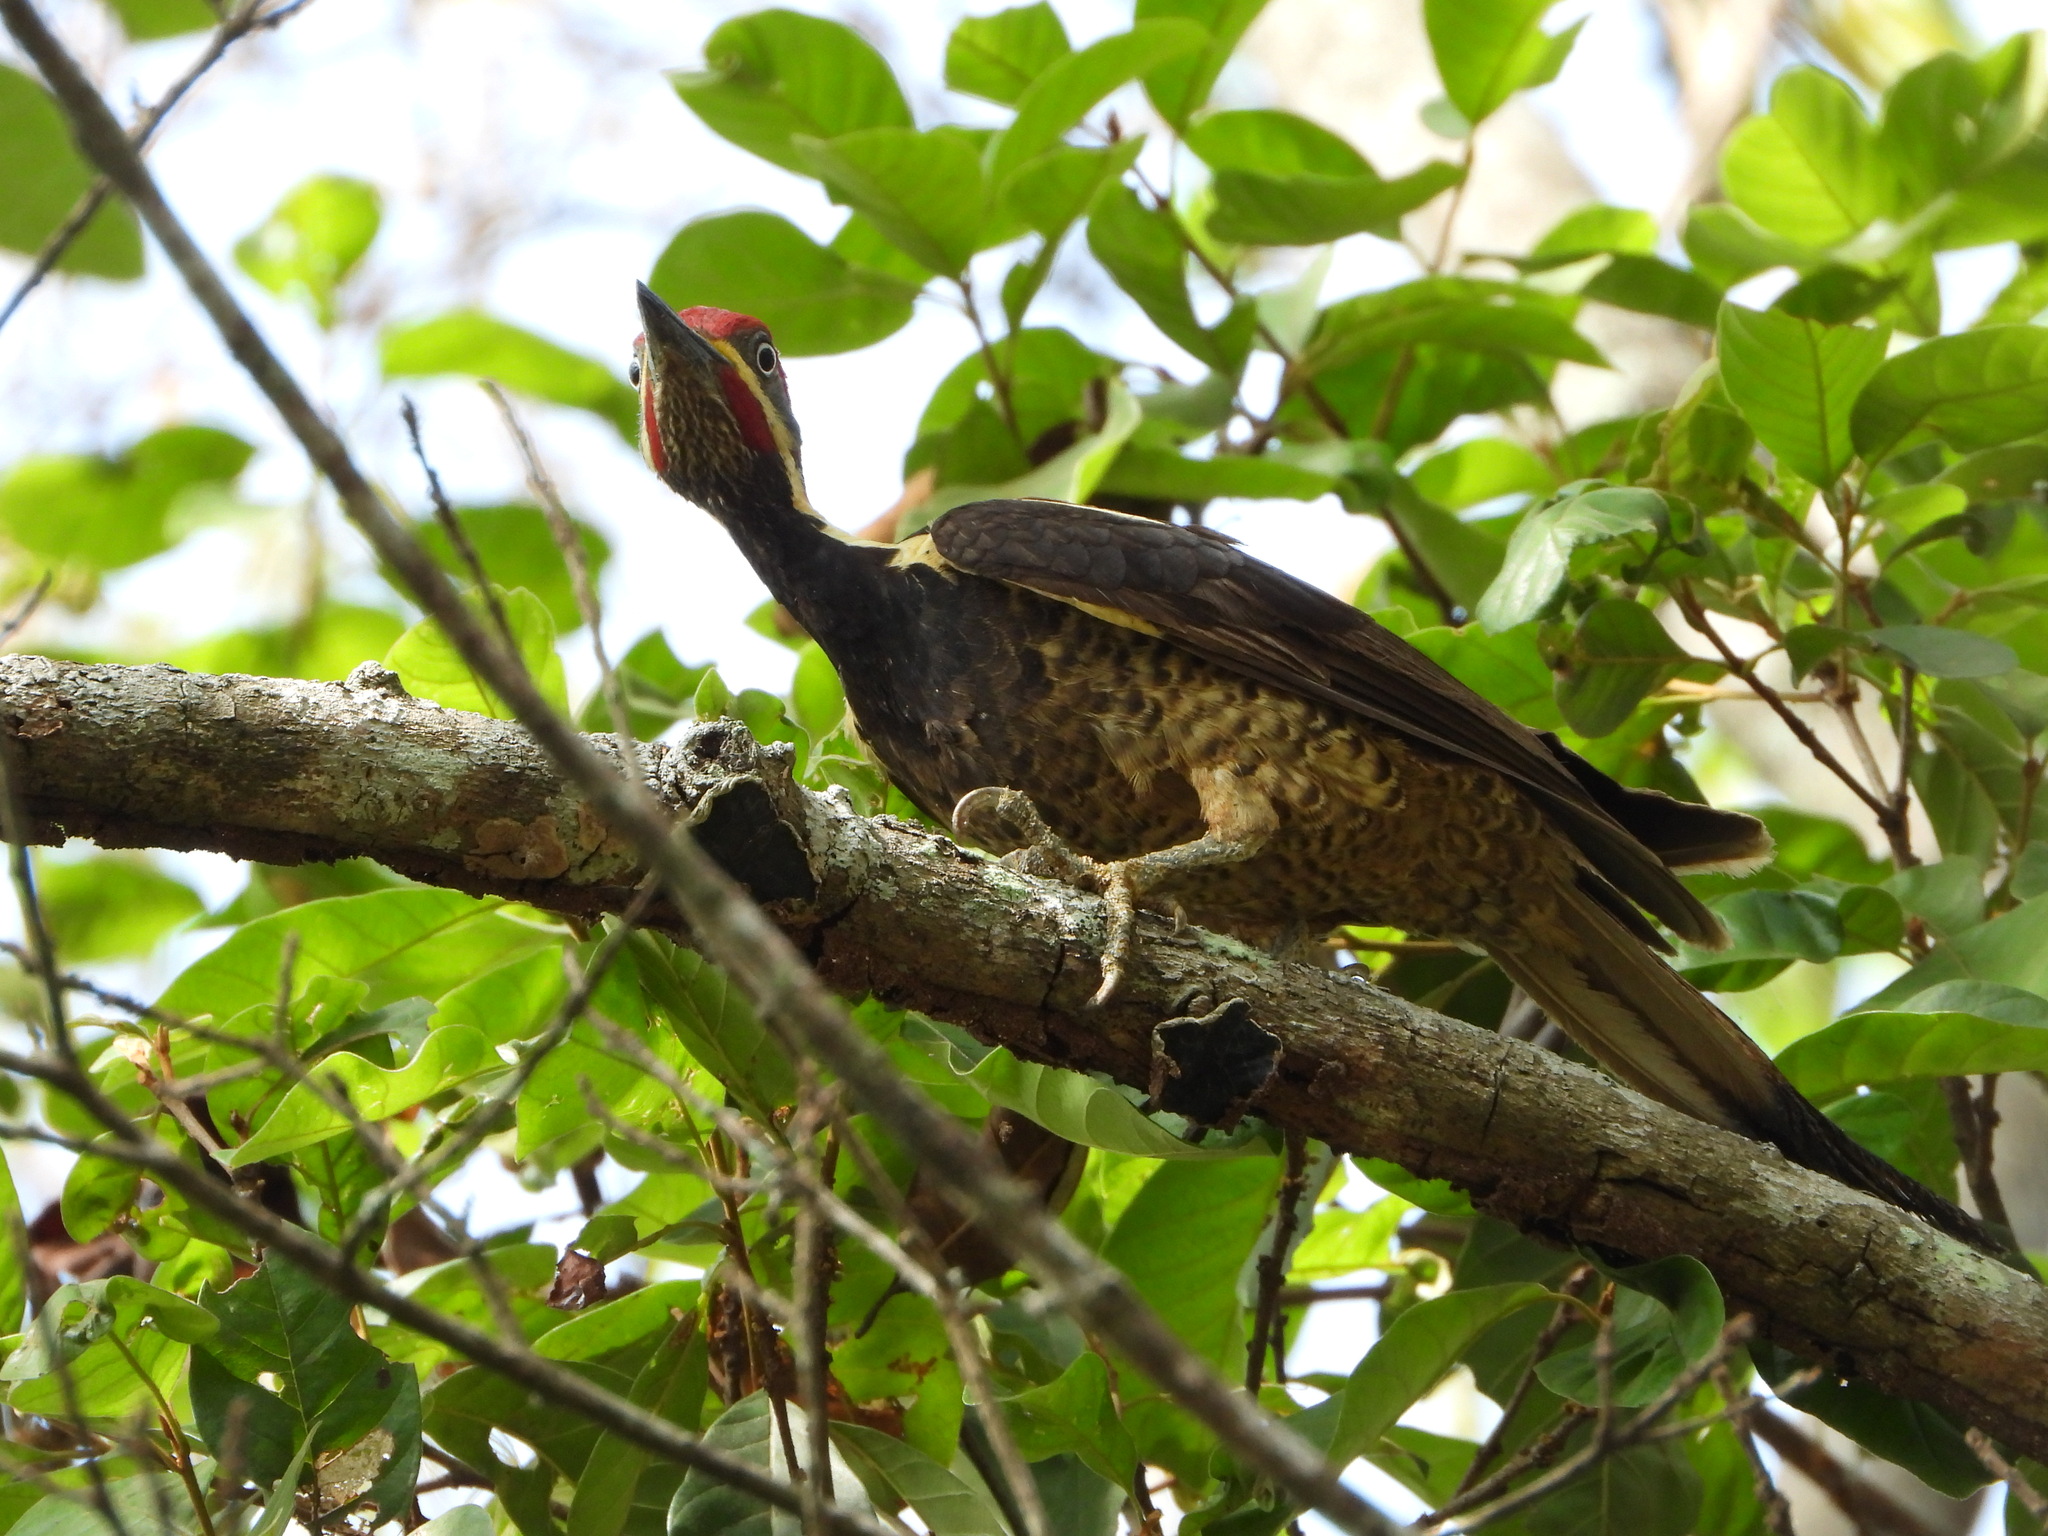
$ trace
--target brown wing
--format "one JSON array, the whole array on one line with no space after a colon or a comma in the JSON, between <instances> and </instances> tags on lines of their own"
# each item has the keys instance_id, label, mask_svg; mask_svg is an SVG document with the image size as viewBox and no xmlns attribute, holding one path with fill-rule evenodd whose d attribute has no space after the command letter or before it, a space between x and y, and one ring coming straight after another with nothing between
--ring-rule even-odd
<instances>
[{"instance_id":1,"label":"brown wing","mask_svg":"<svg viewBox=\"0 0 2048 1536\"><path fill-rule=\"evenodd\" d=\"M967 504L946 513L928 529L933 545L947 563L967 573L1005 582L1142 627L1251 678L1358 713L1415 741L1495 770L1529 792L1599 874L1681 936L1699 945L1725 942L1718 920L1678 881L1643 835L1672 843L1673 862L1694 862L1701 846L1713 846L1722 860L1767 853L1769 841L1754 818L1686 806L1654 792L1629 790L1518 722L1354 607L1249 556L1220 534L1065 503L1006 499Z\"/></svg>"}]
</instances>

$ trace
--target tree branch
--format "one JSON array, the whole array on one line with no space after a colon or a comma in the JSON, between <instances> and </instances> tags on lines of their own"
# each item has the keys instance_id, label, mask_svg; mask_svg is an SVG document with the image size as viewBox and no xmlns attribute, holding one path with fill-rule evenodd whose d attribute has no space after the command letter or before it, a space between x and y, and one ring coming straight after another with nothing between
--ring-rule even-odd
<instances>
[{"instance_id":1,"label":"tree branch","mask_svg":"<svg viewBox=\"0 0 2048 1536\"><path fill-rule=\"evenodd\" d=\"M1152 1080L1153 1027L1195 992L1242 999L1283 1044L1279 1068L1254 1108L1280 1127L1471 1189L1481 1209L1539 1235L1651 1259L1683 1251L1708 1262L1734 1302L1790 1348L1894 1392L1937 1403L2031 1457L2048 1451L2048 1291L1881 1203L1787 1162L1774 1150L1692 1120L1552 1055L1413 1006L1350 976L1270 961L1235 941L1147 916L1124 992L1105 1010L1089 1009L1104 930L1099 899L965 854L942 836L887 819L867 820L790 782L784 750L759 747L733 722L705 722L643 752L648 786L671 811L700 815L697 840L760 899L836 987L951 1020L1029 1060L1096 1071L1141 1088ZM198 675L17 656L0 658L0 727L12 740L32 836L88 836L108 845L205 848L282 863L366 854L425 881L590 916L624 909L642 875L635 859L516 724L436 707L374 686ZM648 921L676 929L676 913L657 904ZM610 738L591 737L589 751L611 757Z\"/></svg>"}]
</instances>

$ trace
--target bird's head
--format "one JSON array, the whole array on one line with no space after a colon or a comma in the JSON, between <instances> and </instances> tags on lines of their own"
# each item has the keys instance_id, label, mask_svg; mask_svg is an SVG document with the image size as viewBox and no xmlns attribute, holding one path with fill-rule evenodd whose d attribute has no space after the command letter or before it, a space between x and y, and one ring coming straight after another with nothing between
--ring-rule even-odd
<instances>
[{"instance_id":1,"label":"bird's head","mask_svg":"<svg viewBox=\"0 0 2048 1536\"><path fill-rule=\"evenodd\" d=\"M644 330L635 342L631 376L640 396L643 453L651 468L677 493L726 521L763 504L786 504L813 518L802 480L799 432L791 410L781 358L765 325L751 317L705 306L675 311L643 283L636 296Z\"/></svg>"}]
</instances>

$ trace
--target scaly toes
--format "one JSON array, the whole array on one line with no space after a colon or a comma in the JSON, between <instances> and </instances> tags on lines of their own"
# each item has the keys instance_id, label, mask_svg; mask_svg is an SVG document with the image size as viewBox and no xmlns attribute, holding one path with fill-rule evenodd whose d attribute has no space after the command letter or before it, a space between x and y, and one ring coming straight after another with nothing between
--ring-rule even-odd
<instances>
[{"instance_id":1,"label":"scaly toes","mask_svg":"<svg viewBox=\"0 0 2048 1536\"><path fill-rule=\"evenodd\" d=\"M1014 789L986 787L973 790L957 803L952 819L956 837L1000 856L1003 863L1026 873L1093 890L1099 865L1077 852L1049 828L1029 797Z\"/></svg>"},{"instance_id":2,"label":"scaly toes","mask_svg":"<svg viewBox=\"0 0 2048 1536\"><path fill-rule=\"evenodd\" d=\"M1135 895L1128 865L1120 862L1101 867L1098 880L1105 906L1107 933L1101 960L1101 982L1089 1005L1098 1009L1111 1001L1120 989L1126 974L1134 946L1136 914Z\"/></svg>"}]
</instances>

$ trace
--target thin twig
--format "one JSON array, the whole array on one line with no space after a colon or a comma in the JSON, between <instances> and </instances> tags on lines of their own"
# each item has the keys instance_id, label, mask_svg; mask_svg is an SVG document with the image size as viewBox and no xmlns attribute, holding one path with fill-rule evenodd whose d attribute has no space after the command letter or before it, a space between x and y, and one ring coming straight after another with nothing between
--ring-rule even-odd
<instances>
[{"instance_id":1,"label":"thin twig","mask_svg":"<svg viewBox=\"0 0 2048 1536\"><path fill-rule=\"evenodd\" d=\"M87 1076L53 1059L0 1050L0 1067L43 1081L65 1093L115 1135L110 1140L89 1144L96 1154L124 1162L284 1256L345 1299L382 1311L394 1322L430 1338L477 1365L540 1395L541 1400L582 1415L633 1444L731 1485L754 1498L794 1514L801 1509L795 1488L633 1403L534 1353L517 1338L500 1338L387 1287L314 1234L237 1195L159 1141L143 1137ZM0 1139L31 1140L82 1153L88 1144L37 1125L0 1122ZM825 1514L829 1529L845 1536L881 1536L883 1527L864 1516L836 1506Z\"/></svg>"},{"instance_id":2,"label":"thin twig","mask_svg":"<svg viewBox=\"0 0 2048 1536\"><path fill-rule=\"evenodd\" d=\"M1940 1079L1967 1183L1982 1219L2010 1233L2012 1228L2003 1195L1994 1173L1994 1131L2002 1121L1996 1107L1997 1074L1985 1075L1980 1092L1974 1096L1967 1076L1950 1076Z\"/></svg>"},{"instance_id":3,"label":"thin twig","mask_svg":"<svg viewBox=\"0 0 2048 1536\"><path fill-rule=\"evenodd\" d=\"M423 446L417 410L411 398L405 395L401 400L401 417L406 426L411 447L426 476L430 499L438 523L471 577L479 598L485 605L507 649L518 655L520 648L497 588L491 581L474 544L449 501L438 475Z\"/></svg>"},{"instance_id":4,"label":"thin twig","mask_svg":"<svg viewBox=\"0 0 2048 1536\"><path fill-rule=\"evenodd\" d=\"M1891 807L1845 767L1775 690L1758 676L1753 665L1740 657L1711 622L1687 583L1679 582L1672 593L1689 624L1712 643L1730 672L1749 686L1759 699L1768 704L1811 755L1859 798L1878 817L1881 825L1888 825L1893 817Z\"/></svg>"},{"instance_id":5,"label":"thin twig","mask_svg":"<svg viewBox=\"0 0 2048 1536\"><path fill-rule=\"evenodd\" d=\"M1612 1329L1605 1325L1594 1346L1594 1361L1602 1382L1593 1435L1588 1446L1527 1483L1486 1503L1478 1495L1499 1480L1493 1477L1423 1518L1424 1525L1439 1525L1466 1509L1473 1513L1460 1521L1460 1530L1475 1530L1539 1501L1604 1460L1636 1444L1648 1441L1661 1420L1695 1391L1702 1382L1754 1333L1754 1319L1744 1313L1729 1321L1714 1348L1682 1370L1670 1385L1625 1425L1615 1424L1611 1391Z\"/></svg>"},{"instance_id":6,"label":"thin twig","mask_svg":"<svg viewBox=\"0 0 2048 1536\"><path fill-rule=\"evenodd\" d=\"M530 437L508 397L495 381L483 380L482 387L497 406L522 459L530 489L541 504L554 539L570 575L573 593L589 636L599 675L600 690L607 704L622 760L637 776L643 769L622 684L602 638L602 614L583 541Z\"/></svg>"},{"instance_id":7,"label":"thin twig","mask_svg":"<svg viewBox=\"0 0 2048 1536\"><path fill-rule=\"evenodd\" d=\"M1253 1327L1246 1354L1245 1390L1256 1397L1263 1379L1266 1353L1273 1344L1287 1262L1298 1225L1306 1178L1306 1136L1293 1128L1285 1133L1285 1173L1278 1191L1275 1215L1269 1244L1255 1261L1258 1285Z\"/></svg>"},{"instance_id":8,"label":"thin twig","mask_svg":"<svg viewBox=\"0 0 2048 1536\"><path fill-rule=\"evenodd\" d=\"M1757 1449L1751 1425L1761 1408L1761 1401L1751 1393L1735 1388L1732 1373L1725 1363L1715 1370L1712 1378L1727 1410L1729 1427L1751 1470L1753 1491L1769 1536L1796 1536L1789 1503Z\"/></svg>"},{"instance_id":9,"label":"thin twig","mask_svg":"<svg viewBox=\"0 0 2048 1536\"><path fill-rule=\"evenodd\" d=\"M1938 1536L1932 1526L1869 1480L1854 1476L1817 1441L1768 1409L1757 1412L1750 1421L1754 1435L1815 1486L1858 1527L1890 1532L1897 1536Z\"/></svg>"},{"instance_id":10,"label":"thin twig","mask_svg":"<svg viewBox=\"0 0 2048 1536\"><path fill-rule=\"evenodd\" d=\"M614 960L644 917L658 888L651 879L641 884L628 908L595 951L566 994L550 1023L532 1042L510 1074L479 1102L456 1130L429 1155L408 1162L363 1200L340 1241L343 1255L352 1255L394 1201L425 1188L468 1157L494 1129L499 1114L513 1103L537 1069L583 1015Z\"/></svg>"},{"instance_id":11,"label":"thin twig","mask_svg":"<svg viewBox=\"0 0 2048 1536\"><path fill-rule=\"evenodd\" d=\"M195 83L217 63L235 42L255 31L274 28L308 4L311 0L290 0L267 13L262 10L264 0L252 0L220 22L204 51L155 104L143 112L129 131L130 142L139 150L144 148L164 119ZM104 175L96 177L58 227L46 238L30 267L0 311L0 329L4 327L38 285L53 270L112 193L112 182Z\"/></svg>"},{"instance_id":12,"label":"thin twig","mask_svg":"<svg viewBox=\"0 0 2048 1536\"><path fill-rule=\"evenodd\" d=\"M1490 1434L1480 1446L1454 1492L1454 1497L1468 1493L1499 1455L1519 1410L1536 1382L1537 1369L1573 1324L1584 1319L1583 1308L1575 1304L1597 1273L1588 1265L1580 1265L1565 1280L1558 1290L1567 1300L1561 1300L1533 1346L1530 1358Z\"/></svg>"},{"instance_id":13,"label":"thin twig","mask_svg":"<svg viewBox=\"0 0 2048 1536\"><path fill-rule=\"evenodd\" d=\"M2004 1483L2010 1497L2015 1498L2036 1522L2048 1527L2048 1496L2044 1496L2017 1467L2002 1454L1988 1435L1974 1426L1966 1430L1966 1441L1985 1468Z\"/></svg>"}]
</instances>

